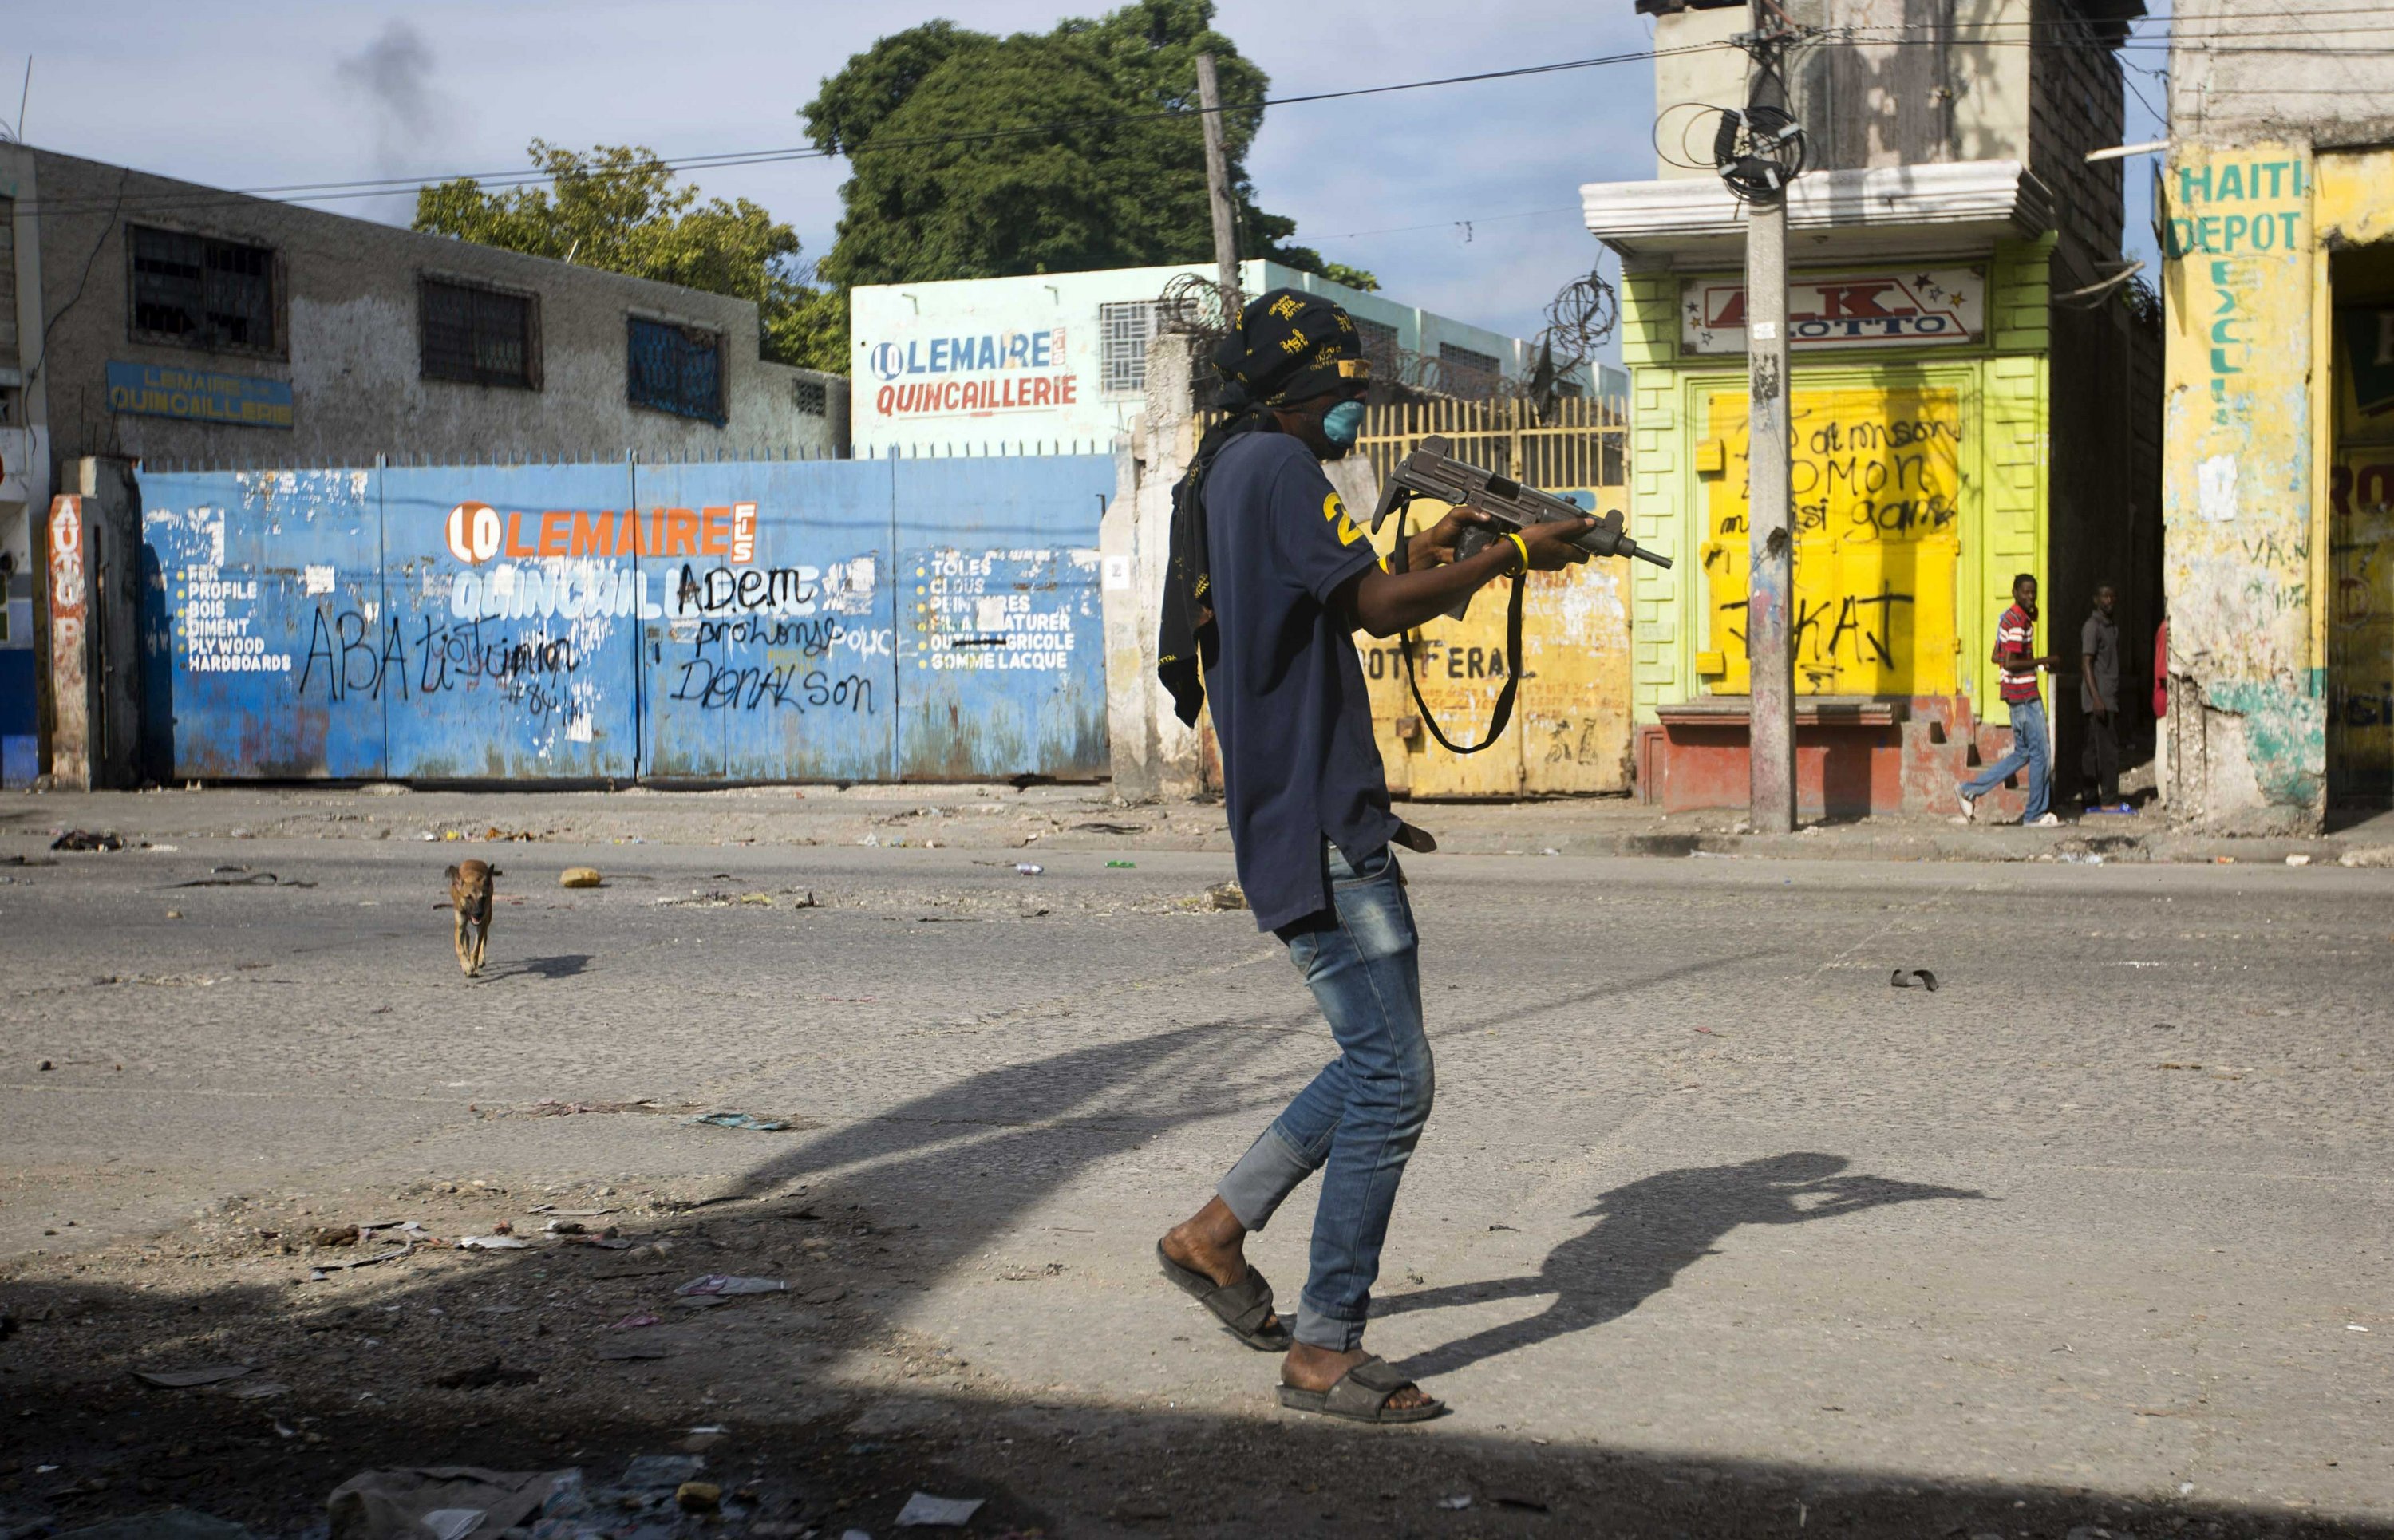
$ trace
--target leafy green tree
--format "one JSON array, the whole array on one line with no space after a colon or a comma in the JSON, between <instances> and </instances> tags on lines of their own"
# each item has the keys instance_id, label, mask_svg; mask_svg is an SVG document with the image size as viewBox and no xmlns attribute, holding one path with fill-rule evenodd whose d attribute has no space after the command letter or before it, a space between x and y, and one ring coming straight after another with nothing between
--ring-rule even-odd
<instances>
[{"instance_id":1,"label":"leafy green tree","mask_svg":"<svg viewBox=\"0 0 2394 1540\"><path fill-rule=\"evenodd\" d=\"M1334 261L1324 263L1316 270L1332 281L1363 292L1378 292L1380 284L1376 275L1369 271Z\"/></svg>"},{"instance_id":2,"label":"leafy green tree","mask_svg":"<svg viewBox=\"0 0 2394 1540\"><path fill-rule=\"evenodd\" d=\"M881 39L868 52L853 56L839 74L823 79L818 98L802 111L817 146L833 153L848 154L867 142L883 121L905 102L925 79L954 55L993 41L989 35L961 29L949 20L937 20Z\"/></svg>"},{"instance_id":3,"label":"leafy green tree","mask_svg":"<svg viewBox=\"0 0 2394 1540\"><path fill-rule=\"evenodd\" d=\"M1067 20L1050 33L996 37L937 20L884 37L825 82L802 112L816 145L848 157L855 172L841 191L847 209L822 276L842 284L916 282L1205 261L1213 255L1201 124L1190 113L1197 104L1195 56L1214 52L1223 100L1253 103L1267 95L1269 78L1212 27L1213 0L1135 0L1098 20ZM1243 253L1323 271L1318 253L1286 244L1295 222L1257 209L1243 161L1262 118L1259 107L1223 113Z\"/></svg>"},{"instance_id":4,"label":"leafy green tree","mask_svg":"<svg viewBox=\"0 0 2394 1540\"><path fill-rule=\"evenodd\" d=\"M458 178L419 190L414 229L750 300L758 306L761 352L778 362L846 372L846 297L810 286L797 259L801 244L793 230L750 201L702 200L698 188L677 185L675 172L646 147L600 145L585 155L535 139L528 147L533 165L549 176L551 184L487 192L473 178Z\"/></svg>"}]
</instances>

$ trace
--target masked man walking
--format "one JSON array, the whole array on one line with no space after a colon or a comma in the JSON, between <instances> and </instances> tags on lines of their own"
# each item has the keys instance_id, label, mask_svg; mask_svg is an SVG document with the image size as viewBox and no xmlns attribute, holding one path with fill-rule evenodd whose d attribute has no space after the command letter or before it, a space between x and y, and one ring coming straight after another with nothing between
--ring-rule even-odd
<instances>
[{"instance_id":1,"label":"masked man walking","mask_svg":"<svg viewBox=\"0 0 2394 1540\"><path fill-rule=\"evenodd\" d=\"M1176 497L1158 668L1184 723L1210 701L1239 875L1259 926L1282 940L1324 1013L1339 1051L1218 1181L1215 1196L1157 1244L1163 1270L1252 1348L1283 1352L1279 1398L1295 1409L1375 1423L1423 1421L1446 1408L1361 1347L1398 1185L1431 1109L1434 1068L1423 1020L1414 924L1392 842L1427 849L1428 839L1392 815L1353 630L1382 638L1416 626L1493 580L1585 561L1572 541L1594 520L1537 524L1458 561L1455 545L1477 515L1459 510L1410 542L1403 571L1390 571L1354 524L1322 467L1351 451L1361 428L1369 369L1349 315L1320 297L1281 288L1253 300L1215 352L1228 418L1206 433ZM1324 1176L1294 1331L1279 1317L1269 1283L1244 1260L1243 1243L1317 1169Z\"/></svg>"}]
</instances>

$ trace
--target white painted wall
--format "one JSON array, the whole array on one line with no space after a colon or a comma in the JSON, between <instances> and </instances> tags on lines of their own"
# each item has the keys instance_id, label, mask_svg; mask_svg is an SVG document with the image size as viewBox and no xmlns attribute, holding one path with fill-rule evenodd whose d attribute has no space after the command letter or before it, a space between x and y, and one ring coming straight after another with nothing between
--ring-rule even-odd
<instances>
[{"instance_id":1,"label":"white painted wall","mask_svg":"<svg viewBox=\"0 0 2394 1540\"><path fill-rule=\"evenodd\" d=\"M1104 389L1100 309L1107 304L1155 300L1180 273L1213 274L1210 264L854 288L851 292L852 445L855 455L978 454L989 450L1104 453L1135 427L1146 403L1144 392ZM1535 366L1532 344L1269 262L1242 263L1241 288L1250 296L1285 285L1331 297L1356 316L1397 328L1400 348L1435 356L1442 341L1496 357L1506 375L1522 375ZM1625 375L1607 368L1604 389L1625 391Z\"/></svg>"}]
</instances>

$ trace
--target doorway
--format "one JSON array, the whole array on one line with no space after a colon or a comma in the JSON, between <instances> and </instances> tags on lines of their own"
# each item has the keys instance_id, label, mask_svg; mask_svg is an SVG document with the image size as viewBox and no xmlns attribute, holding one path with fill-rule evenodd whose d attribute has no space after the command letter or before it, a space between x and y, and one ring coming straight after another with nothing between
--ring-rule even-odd
<instances>
[{"instance_id":1,"label":"doorway","mask_svg":"<svg viewBox=\"0 0 2394 1540\"><path fill-rule=\"evenodd\" d=\"M2334 325L2335 451L2329 475L2331 594L2329 598L2326 755L2329 802L2346 808L2394 807L2394 244L2337 251L2329 261Z\"/></svg>"}]
</instances>

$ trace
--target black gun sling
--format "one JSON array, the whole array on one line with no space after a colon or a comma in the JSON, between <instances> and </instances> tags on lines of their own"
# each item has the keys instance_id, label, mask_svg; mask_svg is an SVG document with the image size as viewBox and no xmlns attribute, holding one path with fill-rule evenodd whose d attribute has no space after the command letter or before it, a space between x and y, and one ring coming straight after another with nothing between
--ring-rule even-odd
<instances>
[{"instance_id":1,"label":"black gun sling","mask_svg":"<svg viewBox=\"0 0 2394 1540\"><path fill-rule=\"evenodd\" d=\"M1466 746L1449 739L1437 723L1421 692L1416 676L1411 628L1400 632L1400 646L1412 692L1427 730L1441 746L1457 755L1471 755L1486 749L1501 739L1509 724L1520 678L1524 602L1528 574L1527 568L1515 579L1507 611L1506 678L1493 708L1489 734L1478 744ZM1401 573L1409 569L1408 511L1413 494L1401 493L1395 507L1398 525L1391 560L1391 571Z\"/></svg>"}]
</instances>

